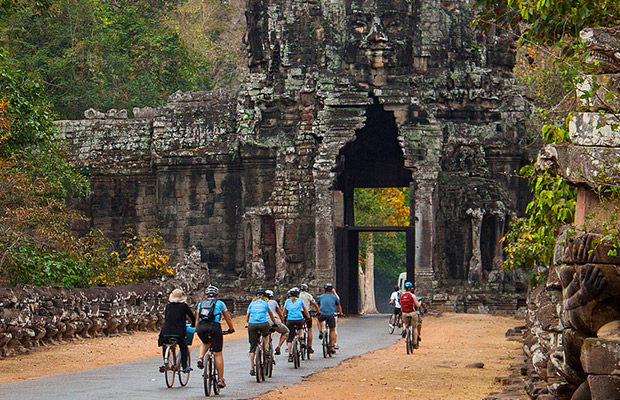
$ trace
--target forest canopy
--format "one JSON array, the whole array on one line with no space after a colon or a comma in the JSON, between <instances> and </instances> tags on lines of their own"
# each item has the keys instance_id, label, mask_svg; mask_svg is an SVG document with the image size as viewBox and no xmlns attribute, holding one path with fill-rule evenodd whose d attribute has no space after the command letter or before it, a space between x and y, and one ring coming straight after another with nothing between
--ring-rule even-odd
<instances>
[{"instance_id":1,"label":"forest canopy","mask_svg":"<svg viewBox=\"0 0 620 400\"><path fill-rule=\"evenodd\" d=\"M113 108L130 110L135 107L164 105L167 96L176 91L205 90L235 82L241 62L241 32L243 28L239 16L244 14L237 1L228 6L217 0L117 0L113 1L95 0L0 0L0 46L6 50L16 66L33 74L41 80L52 103L52 110L59 119L81 119L85 109L93 108L103 111ZM221 25L226 21L232 22L226 29L215 29L213 24L198 24L187 16L198 9L210 10L210 19ZM228 41L226 50L222 45L222 41Z\"/></svg>"}]
</instances>

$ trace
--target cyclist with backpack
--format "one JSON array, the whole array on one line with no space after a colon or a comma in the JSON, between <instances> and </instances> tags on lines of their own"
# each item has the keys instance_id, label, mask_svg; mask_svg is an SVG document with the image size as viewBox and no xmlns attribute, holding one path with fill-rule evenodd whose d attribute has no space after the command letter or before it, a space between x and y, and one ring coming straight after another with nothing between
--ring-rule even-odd
<instances>
[{"instance_id":1,"label":"cyclist with backpack","mask_svg":"<svg viewBox=\"0 0 620 400\"><path fill-rule=\"evenodd\" d=\"M261 288L256 291L256 295L248 307L247 311L248 335L250 346L249 354L251 365L250 375L255 376L256 372L254 366L255 353L259 340L259 336L267 336L272 325L269 322L268 316L272 322L275 320L274 316L269 308L268 299L264 289Z\"/></svg>"},{"instance_id":2,"label":"cyclist with backpack","mask_svg":"<svg viewBox=\"0 0 620 400\"><path fill-rule=\"evenodd\" d=\"M165 321L161 329L157 345L162 346L162 355L165 357L166 346L163 345L173 338L178 342L181 353L181 363L184 373L191 372L191 367L187 365L188 347L186 340L186 322L189 318L192 327L195 326L196 320L189 306L186 304L187 296L181 289L177 288L169 294L169 302L166 306L164 311ZM165 373L165 366L160 366L159 371Z\"/></svg>"},{"instance_id":3,"label":"cyclist with backpack","mask_svg":"<svg viewBox=\"0 0 620 400\"><path fill-rule=\"evenodd\" d=\"M413 284L410 282L405 282L405 292L400 297L399 301L401 305L402 316L405 323L405 328L402 333L402 338L406 337L406 330L412 325L413 339L413 345L416 350L418 347L418 333L419 313L417 310L422 306L413 292Z\"/></svg>"},{"instance_id":4,"label":"cyclist with backpack","mask_svg":"<svg viewBox=\"0 0 620 400\"><path fill-rule=\"evenodd\" d=\"M220 290L216 287L210 284L205 291L206 299L199 303L196 317L198 324L196 331L201 342L197 364L200 369L204 368L204 357L207 350L207 343L211 342L211 347L215 360L215 364L219 377L218 386L223 389L226 385L224 378L224 361L222 352L223 346L223 338L221 326L221 316L223 315L229 328L228 332L233 334L234 330L233 323L225 303L217 298Z\"/></svg>"}]
</instances>

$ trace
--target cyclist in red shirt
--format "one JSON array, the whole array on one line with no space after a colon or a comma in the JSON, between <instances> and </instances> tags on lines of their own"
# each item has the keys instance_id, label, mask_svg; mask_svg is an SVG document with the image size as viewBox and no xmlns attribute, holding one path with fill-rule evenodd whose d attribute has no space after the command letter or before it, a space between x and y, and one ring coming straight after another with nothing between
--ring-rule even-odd
<instances>
[{"instance_id":1,"label":"cyclist in red shirt","mask_svg":"<svg viewBox=\"0 0 620 400\"><path fill-rule=\"evenodd\" d=\"M402 336L405 337L407 328L412 324L413 338L413 342L414 348L418 349L418 333L419 313L417 310L422 306L415 294L413 292L413 284L410 282L405 282L405 288L406 292L401 295L400 302L403 319L405 323L405 328L402 333Z\"/></svg>"}]
</instances>

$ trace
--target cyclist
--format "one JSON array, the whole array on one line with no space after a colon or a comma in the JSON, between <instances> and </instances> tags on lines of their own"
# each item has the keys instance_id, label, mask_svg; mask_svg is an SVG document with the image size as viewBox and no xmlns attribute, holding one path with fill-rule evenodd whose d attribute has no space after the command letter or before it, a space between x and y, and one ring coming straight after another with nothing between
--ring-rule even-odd
<instances>
[{"instance_id":1,"label":"cyclist","mask_svg":"<svg viewBox=\"0 0 620 400\"><path fill-rule=\"evenodd\" d=\"M254 367L255 352L259 341L259 336L268 336L271 325L268 321L269 316L273 322L274 317L269 308L268 299L264 289L261 288L256 291L256 295L248 307L246 320L248 324L248 335L250 346L249 354L251 365L250 375L255 376L256 374Z\"/></svg>"},{"instance_id":2,"label":"cyclist","mask_svg":"<svg viewBox=\"0 0 620 400\"><path fill-rule=\"evenodd\" d=\"M394 290L391 295L390 297L389 304L393 306L393 313L390 326L393 327L396 321L397 317L397 316L401 314L401 306L399 301L401 293L398 285L394 285Z\"/></svg>"},{"instance_id":3,"label":"cyclist","mask_svg":"<svg viewBox=\"0 0 620 400\"><path fill-rule=\"evenodd\" d=\"M405 293L402 294L399 300L401 305L402 316L405 323L405 328L402 333L402 337L406 337L406 330L412 325L413 337L413 344L414 348L418 349L418 331L419 313L415 310L422 306L413 292L413 284L410 282L405 282Z\"/></svg>"},{"instance_id":4,"label":"cyclist","mask_svg":"<svg viewBox=\"0 0 620 400\"><path fill-rule=\"evenodd\" d=\"M287 338L289 333L289 329L281 321L285 321L284 315L280 307L278 302L274 298L274 292L271 290L264 291L269 299L268 304L269 304L269 308L273 315L278 317L274 320L269 321L272 326L275 326L275 331L281 334L278 346L275 349L275 354L277 355L281 354L281 347L284 342Z\"/></svg>"},{"instance_id":5,"label":"cyclist","mask_svg":"<svg viewBox=\"0 0 620 400\"><path fill-rule=\"evenodd\" d=\"M310 318L309 312L305 306L303 301L299 299L300 289L295 287L290 289L287 294L289 298L286 301L284 305L286 320L286 324L289 330L289 334L287 340L288 353L289 353L288 361L293 363L292 346L292 342L298 329L302 329L305 321Z\"/></svg>"},{"instance_id":6,"label":"cyclist","mask_svg":"<svg viewBox=\"0 0 620 400\"><path fill-rule=\"evenodd\" d=\"M233 323L225 303L217 298L219 294L219 289L213 285L209 285L205 291L206 299L199 303L196 318L199 322L196 331L201 341L197 365L200 369L204 368L204 356L207 350L207 343L211 342L211 349L214 356L215 366L219 376L218 386L223 389L226 385L224 378L224 361L222 352L223 346L223 338L221 326L221 316L223 315L229 328L228 332L233 334L234 330Z\"/></svg>"},{"instance_id":7,"label":"cyclist","mask_svg":"<svg viewBox=\"0 0 620 400\"><path fill-rule=\"evenodd\" d=\"M320 315L318 318L319 338L322 339L323 323L325 322L329 329L330 341L331 345L330 352L334 353L335 351L334 345L337 343L336 322L336 313L342 313L342 310L338 296L334 292L332 283L324 284L324 289L325 293L320 296L317 301L320 308Z\"/></svg>"},{"instance_id":8,"label":"cyclist","mask_svg":"<svg viewBox=\"0 0 620 400\"><path fill-rule=\"evenodd\" d=\"M187 296L181 289L177 288L169 294L169 303L166 304L164 313L165 317L165 321L159 334L158 345L162 347L162 354L165 358L165 346L171 338L175 338L179 345L181 353L181 362L184 374L192 370L191 367L187 365L188 347L186 340L186 321L188 318L191 322L191 326L195 326L196 320L189 306L186 304ZM165 373L165 366L160 366L159 371Z\"/></svg>"},{"instance_id":9,"label":"cyclist","mask_svg":"<svg viewBox=\"0 0 620 400\"><path fill-rule=\"evenodd\" d=\"M299 297L303 302L307 310L311 310L310 309L311 304L315 309L317 313L317 317L320 313L319 308L313 296L309 292L309 286L304 283L300 285L301 291ZM312 315L306 322L308 330L308 350L310 354L314 353L312 346L313 341L312 326Z\"/></svg>"}]
</instances>

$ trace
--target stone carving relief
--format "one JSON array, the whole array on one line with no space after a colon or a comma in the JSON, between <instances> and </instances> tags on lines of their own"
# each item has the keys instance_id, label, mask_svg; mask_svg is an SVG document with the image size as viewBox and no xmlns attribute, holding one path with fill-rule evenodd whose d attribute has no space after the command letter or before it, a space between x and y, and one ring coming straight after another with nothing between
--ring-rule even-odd
<instances>
[{"instance_id":1,"label":"stone carving relief","mask_svg":"<svg viewBox=\"0 0 620 400\"><path fill-rule=\"evenodd\" d=\"M582 30L580 34L581 38L586 45L586 49L590 54L589 60L592 64L597 63L597 73L620 73L620 26L608 27L590 28Z\"/></svg>"},{"instance_id":2,"label":"stone carving relief","mask_svg":"<svg viewBox=\"0 0 620 400\"><path fill-rule=\"evenodd\" d=\"M251 209L244 214L245 228L245 232L244 236L245 244L246 273L252 283L260 285L264 284L265 280L265 263L263 257L261 246L262 228L262 217L272 214L271 209L267 207L257 207Z\"/></svg>"},{"instance_id":3,"label":"stone carving relief","mask_svg":"<svg viewBox=\"0 0 620 400\"><path fill-rule=\"evenodd\" d=\"M404 1L381 2L374 0L357 0L351 2L347 11L349 19L348 32L349 37L345 50L345 62L349 65L349 69L357 71L364 75L357 77L376 86L382 86L386 84L388 70L398 67L407 67L411 65L413 44L411 32L415 32L415 24L413 18L412 3Z\"/></svg>"},{"instance_id":4,"label":"stone carving relief","mask_svg":"<svg viewBox=\"0 0 620 400\"><path fill-rule=\"evenodd\" d=\"M472 256L469 261L468 281L471 286L479 286L482 282L483 278L482 267L482 258L480 246L481 232L483 218L486 212L480 208L474 209L469 208L465 213L470 216L472 229Z\"/></svg>"}]
</instances>

